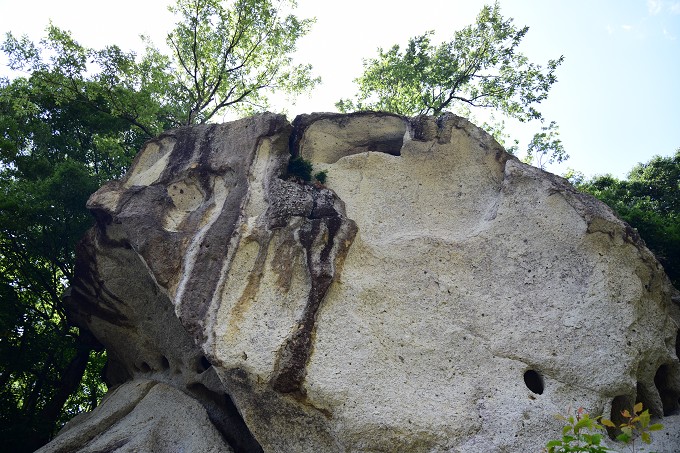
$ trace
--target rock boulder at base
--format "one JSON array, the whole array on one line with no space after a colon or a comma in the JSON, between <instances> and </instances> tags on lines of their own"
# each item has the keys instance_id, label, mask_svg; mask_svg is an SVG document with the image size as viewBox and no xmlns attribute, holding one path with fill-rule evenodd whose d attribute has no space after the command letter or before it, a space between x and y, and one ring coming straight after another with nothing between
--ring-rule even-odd
<instances>
[{"instance_id":1,"label":"rock boulder at base","mask_svg":"<svg viewBox=\"0 0 680 453\"><path fill-rule=\"evenodd\" d=\"M147 143L124 178L104 185L87 203L97 222L79 246L76 282L67 297L72 322L92 332L108 350L110 395L94 413L75 419L44 451L479 452L539 452L548 440L560 437L562 424L553 415L578 407L617 421L621 410L640 400L666 428L653 434L655 451L680 451L680 297L637 233L602 203L575 190L566 180L519 162L480 129L458 116L404 118L393 114L368 112L348 115L316 114L299 116L291 125L282 115L266 114L225 124L188 127L170 131ZM307 183L286 173L291 154L313 162L315 171L327 170L327 183Z\"/></svg>"}]
</instances>

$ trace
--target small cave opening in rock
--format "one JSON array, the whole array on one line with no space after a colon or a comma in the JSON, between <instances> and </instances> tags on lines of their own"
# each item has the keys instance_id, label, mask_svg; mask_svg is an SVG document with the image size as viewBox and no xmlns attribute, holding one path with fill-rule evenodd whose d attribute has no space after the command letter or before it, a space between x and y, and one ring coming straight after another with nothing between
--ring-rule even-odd
<instances>
[{"instance_id":1,"label":"small cave opening in rock","mask_svg":"<svg viewBox=\"0 0 680 453\"><path fill-rule=\"evenodd\" d=\"M654 378L654 383L660 396L663 409L663 415L666 416L680 414L680 390L674 388L673 383L671 367L666 364L659 366Z\"/></svg>"},{"instance_id":2,"label":"small cave opening in rock","mask_svg":"<svg viewBox=\"0 0 680 453\"><path fill-rule=\"evenodd\" d=\"M530 369L524 372L524 380L525 384L530 391L536 394L542 394L544 390L544 382L542 376L536 370Z\"/></svg>"},{"instance_id":3,"label":"small cave opening in rock","mask_svg":"<svg viewBox=\"0 0 680 453\"><path fill-rule=\"evenodd\" d=\"M151 372L152 369L151 368L147 362L142 362L139 368L141 372L146 373L147 373Z\"/></svg>"},{"instance_id":4,"label":"small cave opening in rock","mask_svg":"<svg viewBox=\"0 0 680 453\"><path fill-rule=\"evenodd\" d=\"M612 400L610 416L609 419L617 426L619 426L627 420L622 416L622 411L631 409L634 405L630 396L626 395L618 395ZM621 433L621 429L607 427L607 432L610 438L613 440Z\"/></svg>"},{"instance_id":5,"label":"small cave opening in rock","mask_svg":"<svg viewBox=\"0 0 680 453\"><path fill-rule=\"evenodd\" d=\"M169 361L166 356L161 356L161 366L163 370L165 370L169 369L170 366Z\"/></svg>"},{"instance_id":6,"label":"small cave opening in rock","mask_svg":"<svg viewBox=\"0 0 680 453\"><path fill-rule=\"evenodd\" d=\"M199 373L202 373L209 369L212 365L205 356L202 356L199 360L196 367L196 371Z\"/></svg>"},{"instance_id":7,"label":"small cave opening in rock","mask_svg":"<svg viewBox=\"0 0 680 453\"><path fill-rule=\"evenodd\" d=\"M375 141L365 145L366 149L369 151L386 153L395 156L401 156L401 150L403 146L403 136L395 138L389 138L379 141Z\"/></svg>"}]
</instances>

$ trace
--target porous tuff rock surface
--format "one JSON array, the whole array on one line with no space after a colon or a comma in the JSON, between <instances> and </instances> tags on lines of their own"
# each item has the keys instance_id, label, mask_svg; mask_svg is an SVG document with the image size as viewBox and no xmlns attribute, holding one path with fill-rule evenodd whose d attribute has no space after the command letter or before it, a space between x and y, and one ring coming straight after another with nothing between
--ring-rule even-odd
<instances>
[{"instance_id":1,"label":"porous tuff rock surface","mask_svg":"<svg viewBox=\"0 0 680 453\"><path fill-rule=\"evenodd\" d=\"M317 114L299 116L291 126L282 116L267 114L222 125L198 126L168 132L147 144L124 179L104 186L88 201L98 223L80 245L78 275L69 300L72 320L92 331L110 352L109 381L125 388L155 384L176 405L176 391L199 403L220 436L209 448L275 452L445 452L536 451L562 431L552 415L579 406L615 418L621 407L641 400L667 428L654 436L657 451L680 451L680 365L678 361L679 301L662 269L635 232L598 201L575 191L565 180L519 162L481 130L457 116L405 118L389 114L365 113L349 115ZM326 188L284 179L290 152L312 161L316 170L328 170ZM72 442L99 418L75 421L64 434ZM134 442L102 422L98 438ZM83 451L94 450L92 437L81 436Z\"/></svg>"}]
</instances>

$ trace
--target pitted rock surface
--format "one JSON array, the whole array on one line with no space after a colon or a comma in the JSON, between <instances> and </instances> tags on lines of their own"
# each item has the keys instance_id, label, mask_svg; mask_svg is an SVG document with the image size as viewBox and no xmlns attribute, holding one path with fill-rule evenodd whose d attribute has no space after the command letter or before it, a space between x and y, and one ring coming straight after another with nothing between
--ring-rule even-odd
<instances>
[{"instance_id":1,"label":"pitted rock surface","mask_svg":"<svg viewBox=\"0 0 680 453\"><path fill-rule=\"evenodd\" d=\"M43 451L93 451L125 441L141 451L174 451L172 433L190 432L190 426L167 430L178 418L155 422L148 436L124 437L135 426L152 426L146 417L151 391L140 397L139 388L154 388L153 399L173 408L186 404L202 425L208 423L199 451L334 452L448 452L537 451L562 431L554 416L572 406L614 418L620 409L640 400L666 426L650 449L680 452L680 363L678 359L680 297L643 241L604 204L575 190L566 180L519 162L479 128L457 116L406 118L390 114L366 112L352 115L316 114L299 116L291 125L280 115L266 114L226 124L190 127L167 132L144 146L125 178L102 187L88 202L97 222L78 248L77 280L68 299L72 322L91 331L108 350L111 397L89 417L77 419ZM300 155L328 174L326 185L306 184L285 175L290 155ZM126 416L110 415L126 406Z\"/></svg>"}]
</instances>

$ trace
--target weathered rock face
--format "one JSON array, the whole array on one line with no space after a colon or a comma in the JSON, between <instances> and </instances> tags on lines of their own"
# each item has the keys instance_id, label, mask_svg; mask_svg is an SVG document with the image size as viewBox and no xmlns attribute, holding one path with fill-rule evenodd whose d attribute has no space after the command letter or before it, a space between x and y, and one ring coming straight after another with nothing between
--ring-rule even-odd
<instances>
[{"instance_id":1,"label":"weathered rock face","mask_svg":"<svg viewBox=\"0 0 680 453\"><path fill-rule=\"evenodd\" d=\"M72 319L93 332L109 351L108 380L118 387L93 414L75 422L44 451L100 451L113 445L123 450L174 451L196 424L203 427L193 451L342 452L447 452L536 451L562 431L552 416L572 405L615 418L621 408L641 400L668 428L654 440L658 451L680 451L679 301L663 270L636 234L603 204L574 190L565 180L519 162L480 129L456 116L405 118L388 114L366 113L350 115L318 114L301 116L291 125L281 116L266 114L237 122L174 130L145 145L126 177L101 188L88 203L98 222L79 249L78 279L69 299ZM284 176L291 151L329 173L326 186L299 183ZM152 425L145 416L149 398L169 409Z\"/></svg>"}]
</instances>

